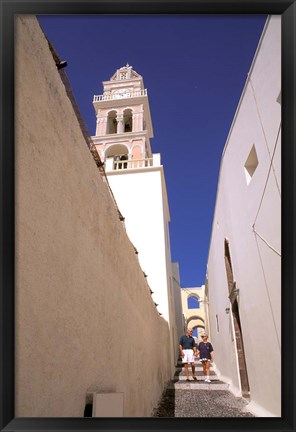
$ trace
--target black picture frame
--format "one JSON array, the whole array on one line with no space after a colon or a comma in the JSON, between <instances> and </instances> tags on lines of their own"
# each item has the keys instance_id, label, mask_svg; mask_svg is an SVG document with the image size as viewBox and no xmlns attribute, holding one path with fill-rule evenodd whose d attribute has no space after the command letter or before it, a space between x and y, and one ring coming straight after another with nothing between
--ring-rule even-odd
<instances>
[{"instance_id":1,"label":"black picture frame","mask_svg":"<svg viewBox=\"0 0 296 432\"><path fill-rule=\"evenodd\" d=\"M293 313L295 306L294 288L295 284L295 161L296 87L295 83L296 69L296 8L295 1L281 0L227 0L187 0L183 1L165 0L149 0L145 1L133 0L91 0L87 1L75 0L34 0L28 1L16 0L0 0L1 62L1 204L1 277L0 348L1 358L0 423L1 431L86 431L90 430L107 431L165 431L187 430L210 431L226 430L279 431L294 431L296 426L294 405L295 401L295 373L293 369L295 357L295 320ZM282 155L283 189L282 222L282 244L283 256L282 279L282 332L283 350L282 387L282 418L87 418L14 418L14 270L14 195L14 21L15 14L107 14L280 14L282 18L282 136L283 146Z\"/></svg>"}]
</instances>

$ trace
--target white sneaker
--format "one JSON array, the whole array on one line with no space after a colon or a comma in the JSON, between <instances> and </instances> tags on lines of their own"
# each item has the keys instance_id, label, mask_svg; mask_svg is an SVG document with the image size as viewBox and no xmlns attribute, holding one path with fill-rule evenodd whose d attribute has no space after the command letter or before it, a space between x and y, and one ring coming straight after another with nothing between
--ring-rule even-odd
<instances>
[{"instance_id":1,"label":"white sneaker","mask_svg":"<svg viewBox=\"0 0 296 432\"><path fill-rule=\"evenodd\" d=\"M212 381L208 378L204 381L210 383Z\"/></svg>"}]
</instances>

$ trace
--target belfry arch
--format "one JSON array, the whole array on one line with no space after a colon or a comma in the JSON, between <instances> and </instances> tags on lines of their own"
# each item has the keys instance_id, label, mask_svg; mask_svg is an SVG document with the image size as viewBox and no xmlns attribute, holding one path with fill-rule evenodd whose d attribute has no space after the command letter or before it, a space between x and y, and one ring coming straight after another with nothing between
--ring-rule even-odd
<instances>
[{"instance_id":1,"label":"belfry arch","mask_svg":"<svg viewBox=\"0 0 296 432\"><path fill-rule=\"evenodd\" d=\"M124 145L120 144L116 144L107 148L105 152L105 160L108 160L113 159L113 169L126 169L128 166L129 151L127 147Z\"/></svg>"},{"instance_id":2,"label":"belfry arch","mask_svg":"<svg viewBox=\"0 0 296 432\"><path fill-rule=\"evenodd\" d=\"M123 113L123 120L124 132L132 132L133 130L133 113L132 109L128 108L129 109L125 109Z\"/></svg>"},{"instance_id":3,"label":"belfry arch","mask_svg":"<svg viewBox=\"0 0 296 432\"><path fill-rule=\"evenodd\" d=\"M117 111L113 110L109 112L108 111L107 122L107 128L106 133L109 134L116 134L117 132Z\"/></svg>"}]
</instances>

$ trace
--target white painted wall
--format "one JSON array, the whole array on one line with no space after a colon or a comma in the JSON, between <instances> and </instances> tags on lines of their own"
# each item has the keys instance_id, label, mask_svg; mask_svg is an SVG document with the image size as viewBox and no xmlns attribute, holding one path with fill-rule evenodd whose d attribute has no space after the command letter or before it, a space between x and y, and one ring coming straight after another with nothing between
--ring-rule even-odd
<instances>
[{"instance_id":1,"label":"white painted wall","mask_svg":"<svg viewBox=\"0 0 296 432\"><path fill-rule=\"evenodd\" d=\"M168 287L167 260L169 252L169 247L166 236L168 220L165 214L165 205L162 187L161 168L159 167L155 169L129 170L108 172L108 180L118 206L125 220L125 224L127 232L133 244L139 253L138 255L141 266L144 272L148 275L147 280L151 288L154 292L153 297L154 301L159 304L158 309L165 319L169 322L169 310Z\"/></svg>"},{"instance_id":2,"label":"white painted wall","mask_svg":"<svg viewBox=\"0 0 296 432\"><path fill-rule=\"evenodd\" d=\"M225 314L225 308L230 306L224 258L224 238L229 240L233 271L239 294L238 298L250 389L251 399L249 406L257 416L281 416L281 343L280 339L281 321L281 204L280 190L281 108L279 101L281 89L281 16L272 16L267 23L250 71L222 156L208 261L208 293L210 305L210 334L215 350L215 358L218 369L222 376L231 383L232 390L238 394L240 390L240 383L235 342L233 336L232 314ZM251 181L247 184L244 166L253 145L256 149L259 163ZM217 326L217 317L219 324L219 332Z\"/></svg>"},{"instance_id":3,"label":"white painted wall","mask_svg":"<svg viewBox=\"0 0 296 432\"><path fill-rule=\"evenodd\" d=\"M157 167L116 171L108 172L108 180L120 211L125 219L125 226L130 239L137 250L140 264L147 277L147 281L153 293L152 297L157 306L158 310L169 324L171 333L170 337L171 343L171 372L174 373L174 365L178 350L177 341L176 311L174 301L173 284L168 223L170 219L164 176L162 165Z\"/></svg>"},{"instance_id":4,"label":"white painted wall","mask_svg":"<svg viewBox=\"0 0 296 432\"><path fill-rule=\"evenodd\" d=\"M174 302L177 313L176 314L177 337L178 338L178 343L181 336L181 335L185 334L185 326L186 326L182 308L181 290L180 281L179 265L178 262L173 262L172 265L173 288L174 292Z\"/></svg>"}]
</instances>

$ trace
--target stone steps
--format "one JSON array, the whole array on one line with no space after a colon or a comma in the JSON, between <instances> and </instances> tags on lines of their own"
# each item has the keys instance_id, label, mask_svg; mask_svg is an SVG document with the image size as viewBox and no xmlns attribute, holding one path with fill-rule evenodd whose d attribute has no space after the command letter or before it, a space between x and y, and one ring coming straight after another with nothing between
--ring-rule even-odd
<instances>
[{"instance_id":1,"label":"stone steps","mask_svg":"<svg viewBox=\"0 0 296 432\"><path fill-rule=\"evenodd\" d=\"M191 373L191 366L189 366L189 382L186 381L185 371L181 362L176 362L176 369L174 378L168 384L159 402L158 407L154 410L153 417L220 417L255 417L246 409L248 402L243 398L235 397L229 390L229 384L220 381L215 371L215 364L211 365L210 375L211 383L206 383L203 378L202 364L197 361L195 363L195 372L197 380L193 380Z\"/></svg>"},{"instance_id":2,"label":"stone steps","mask_svg":"<svg viewBox=\"0 0 296 432\"><path fill-rule=\"evenodd\" d=\"M167 388L169 389L180 390L184 389L185 390L206 390L210 391L223 390L229 390L229 385L221 381L217 380L218 381L212 381L211 383L207 383L203 381L192 381L188 382L184 381L179 381L177 382L171 381Z\"/></svg>"},{"instance_id":3,"label":"stone steps","mask_svg":"<svg viewBox=\"0 0 296 432\"><path fill-rule=\"evenodd\" d=\"M185 372L183 372L182 375L175 375L174 379L172 380L175 382L181 381L185 381L186 379ZM210 375L210 378L213 382L214 380L217 381L218 379L218 378L215 373L212 372ZM196 373L196 377L198 381L204 381L204 375L200 375ZM190 381L194 381L191 375L189 377Z\"/></svg>"},{"instance_id":4,"label":"stone steps","mask_svg":"<svg viewBox=\"0 0 296 432\"><path fill-rule=\"evenodd\" d=\"M189 365L189 376L190 382L186 381L185 369L181 361L176 362L176 370L174 378L170 383L168 389L172 389L179 390L183 389L190 390L229 390L229 384L225 383L218 379L214 369L213 365L211 365L210 374L211 383L204 382L203 369L201 363L197 360L195 360L195 373L197 380L193 380L192 376L191 365Z\"/></svg>"},{"instance_id":5,"label":"stone steps","mask_svg":"<svg viewBox=\"0 0 296 432\"><path fill-rule=\"evenodd\" d=\"M185 370L183 369L179 369L175 371L175 376L185 376ZM203 370L201 369L195 368L195 375L198 376L203 376ZM210 370L210 375L216 375L215 371L214 370ZM192 373L191 369L189 369L189 370L189 374L191 377Z\"/></svg>"}]
</instances>

